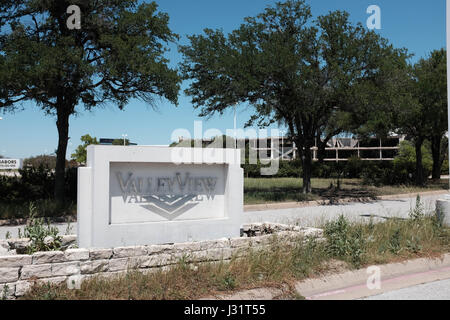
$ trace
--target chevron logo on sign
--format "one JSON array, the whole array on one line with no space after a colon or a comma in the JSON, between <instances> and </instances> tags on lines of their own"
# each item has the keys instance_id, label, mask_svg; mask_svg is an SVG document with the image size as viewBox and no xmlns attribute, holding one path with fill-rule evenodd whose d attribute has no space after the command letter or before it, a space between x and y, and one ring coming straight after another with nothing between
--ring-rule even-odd
<instances>
[{"instance_id":1,"label":"chevron logo on sign","mask_svg":"<svg viewBox=\"0 0 450 320\"><path fill-rule=\"evenodd\" d=\"M140 206L170 221L174 220L186 212L199 204L199 202L192 202L199 196L193 195L166 195L162 196L155 195L143 197L148 203Z\"/></svg>"}]
</instances>

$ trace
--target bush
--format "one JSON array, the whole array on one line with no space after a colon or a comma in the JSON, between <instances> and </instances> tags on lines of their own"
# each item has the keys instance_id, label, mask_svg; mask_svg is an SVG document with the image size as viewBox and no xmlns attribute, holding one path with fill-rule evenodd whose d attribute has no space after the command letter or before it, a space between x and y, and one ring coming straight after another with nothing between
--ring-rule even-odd
<instances>
[{"instance_id":1,"label":"bush","mask_svg":"<svg viewBox=\"0 0 450 320\"><path fill-rule=\"evenodd\" d=\"M449 162L448 160L444 160L443 165L442 163L441 174L444 175L448 175L449 173Z\"/></svg>"},{"instance_id":2,"label":"bush","mask_svg":"<svg viewBox=\"0 0 450 320\"><path fill-rule=\"evenodd\" d=\"M29 167L19 170L21 177L14 177L0 176L0 219L11 218L22 218L27 216L30 202L34 202L39 216L59 216L74 213L74 208L73 204L76 200L77 194L77 172L76 168L71 168L66 170L65 183L66 201L62 208L53 201L53 197L55 178L54 170L42 166L36 167Z\"/></svg>"},{"instance_id":3,"label":"bush","mask_svg":"<svg viewBox=\"0 0 450 320\"><path fill-rule=\"evenodd\" d=\"M327 240L327 250L332 257L342 259L351 263L355 267L359 267L365 262L366 242L363 235L363 229L359 228L351 227L348 221L344 216L340 216L338 220L329 222L325 225L324 233Z\"/></svg>"},{"instance_id":4,"label":"bush","mask_svg":"<svg viewBox=\"0 0 450 320\"><path fill-rule=\"evenodd\" d=\"M393 184L394 179L391 178L394 173L394 166L392 162L384 162L378 161L380 162L368 162L364 168L361 173L361 177L363 181L363 184L370 185L379 186L385 184Z\"/></svg>"},{"instance_id":5,"label":"bush","mask_svg":"<svg viewBox=\"0 0 450 320\"><path fill-rule=\"evenodd\" d=\"M407 141L403 141L400 146L399 155L395 158L393 162L388 161L368 162L364 169L362 171L361 175L364 184L380 186L378 185L388 185L413 184L416 179L416 158L415 149L411 142ZM430 176L432 169L432 159L431 154L427 146L425 144L422 149L423 157L423 165L425 178Z\"/></svg>"},{"instance_id":6,"label":"bush","mask_svg":"<svg viewBox=\"0 0 450 320\"><path fill-rule=\"evenodd\" d=\"M367 162L361 160L360 158L356 157L351 157L346 164L345 171L345 177L348 178L361 178L361 174L367 163Z\"/></svg>"},{"instance_id":7,"label":"bush","mask_svg":"<svg viewBox=\"0 0 450 320\"><path fill-rule=\"evenodd\" d=\"M292 161L280 161L280 166L278 174L275 176L280 178L291 177L298 178L302 177L302 164L301 160L296 160Z\"/></svg>"},{"instance_id":8,"label":"bush","mask_svg":"<svg viewBox=\"0 0 450 320\"><path fill-rule=\"evenodd\" d=\"M31 245L28 247L27 252L28 254L32 254L36 252L49 251L56 251L60 249L62 240L59 234L59 230L55 227L53 227L48 224L46 225L43 218L36 217L36 208L33 203L29 203L29 220L27 225L24 229L24 237L31 239Z\"/></svg>"},{"instance_id":9,"label":"bush","mask_svg":"<svg viewBox=\"0 0 450 320\"><path fill-rule=\"evenodd\" d=\"M6 202L18 202L50 199L53 197L55 178L54 170L41 166L37 167L28 167L18 171L22 177L12 177L0 176L0 198ZM66 197L71 200L76 200L77 184L77 168L71 168L66 170L65 177L65 185Z\"/></svg>"},{"instance_id":10,"label":"bush","mask_svg":"<svg viewBox=\"0 0 450 320\"><path fill-rule=\"evenodd\" d=\"M258 160L258 164L246 164L242 165L242 167L244 171L244 176L248 178L257 178L261 177L261 165Z\"/></svg>"},{"instance_id":11,"label":"bush","mask_svg":"<svg viewBox=\"0 0 450 320\"><path fill-rule=\"evenodd\" d=\"M331 178L331 177L333 173L333 163L324 163L314 162L313 165L312 172L312 176L316 178Z\"/></svg>"},{"instance_id":12,"label":"bush","mask_svg":"<svg viewBox=\"0 0 450 320\"><path fill-rule=\"evenodd\" d=\"M416 157L415 148L411 142L407 141L403 141L400 146L399 155L395 158L394 162L394 166L396 177L401 183L407 182L411 182L415 181L416 161ZM426 179L429 177L432 171L433 162L431 152L427 144L422 147L422 151L423 157L422 162L424 171L424 175Z\"/></svg>"},{"instance_id":13,"label":"bush","mask_svg":"<svg viewBox=\"0 0 450 320\"><path fill-rule=\"evenodd\" d=\"M24 164L23 162L24 167L33 167L37 168L42 166L43 167L49 168L51 169L55 169L56 165L56 156L54 155L40 155L38 156L25 159L24 160Z\"/></svg>"},{"instance_id":14,"label":"bush","mask_svg":"<svg viewBox=\"0 0 450 320\"><path fill-rule=\"evenodd\" d=\"M277 174L273 176L270 176L270 178L286 178L284 177L300 178L302 175L302 164L300 160L296 160L292 161L279 161L279 169ZM269 167L270 165L261 164L259 160L257 164L246 164L241 167L244 169L244 176L248 178L259 178L263 177L261 174L261 169L265 167Z\"/></svg>"},{"instance_id":15,"label":"bush","mask_svg":"<svg viewBox=\"0 0 450 320\"><path fill-rule=\"evenodd\" d=\"M312 178L336 178L363 179L364 184L377 186L384 185L399 185L412 184L415 182L416 158L414 145L409 140L401 142L398 156L392 161L364 161L356 157L351 158L345 162L323 162L325 163L314 162L312 166ZM280 161L279 173L273 177L291 177L302 178L302 164L301 160L295 160L293 161ZM422 149L423 159L424 174L427 178L431 173L433 163L429 143L425 143ZM246 177L253 178L261 177L261 167L264 167L259 161L257 165L249 165L247 164L243 166ZM448 174L448 161L446 160L443 166L443 174Z\"/></svg>"}]
</instances>

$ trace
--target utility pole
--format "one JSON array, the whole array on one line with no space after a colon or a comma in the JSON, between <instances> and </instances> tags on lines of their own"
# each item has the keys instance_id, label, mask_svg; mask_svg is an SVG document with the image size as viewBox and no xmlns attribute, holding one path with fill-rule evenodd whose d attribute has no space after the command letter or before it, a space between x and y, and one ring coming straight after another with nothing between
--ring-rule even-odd
<instances>
[{"instance_id":1,"label":"utility pole","mask_svg":"<svg viewBox=\"0 0 450 320\"><path fill-rule=\"evenodd\" d=\"M448 140L450 144L450 82L449 84L450 78L450 50L449 52L450 46L450 0L447 0L446 7L446 13L447 13L446 17L447 23L446 21L447 31L447 79L448 99L448 121L449 125L448 132ZM449 162L450 160L450 146L449 148Z\"/></svg>"},{"instance_id":2,"label":"utility pole","mask_svg":"<svg viewBox=\"0 0 450 320\"><path fill-rule=\"evenodd\" d=\"M237 102L234 106L234 131L235 145L235 149L237 149L238 142L237 141Z\"/></svg>"}]
</instances>

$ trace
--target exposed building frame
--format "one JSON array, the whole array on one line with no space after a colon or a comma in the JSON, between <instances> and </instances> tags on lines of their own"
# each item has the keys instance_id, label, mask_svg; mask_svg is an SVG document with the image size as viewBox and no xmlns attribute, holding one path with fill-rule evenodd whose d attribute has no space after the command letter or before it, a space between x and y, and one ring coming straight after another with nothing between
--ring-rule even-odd
<instances>
[{"instance_id":1,"label":"exposed building frame","mask_svg":"<svg viewBox=\"0 0 450 320\"><path fill-rule=\"evenodd\" d=\"M405 136L400 136L394 135L387 138L386 141L395 141L395 145L392 143L385 145L382 139L374 138L370 139L373 144L375 140L378 146L368 146L363 144L360 140L353 138L341 138L337 137L330 140L325 149L327 156L323 161L330 162L343 162L347 161L352 157L356 157L364 161L393 161L400 148L400 142L405 141ZM251 139L253 145L257 142L258 148L251 148L260 154L267 153L267 158L274 160L280 160L291 161L297 159L297 148L295 144L291 139L278 137L271 137L266 139ZM319 149L316 141L316 145L311 149L313 153L313 161L319 161L318 156ZM369 156L366 154L372 154Z\"/></svg>"}]
</instances>

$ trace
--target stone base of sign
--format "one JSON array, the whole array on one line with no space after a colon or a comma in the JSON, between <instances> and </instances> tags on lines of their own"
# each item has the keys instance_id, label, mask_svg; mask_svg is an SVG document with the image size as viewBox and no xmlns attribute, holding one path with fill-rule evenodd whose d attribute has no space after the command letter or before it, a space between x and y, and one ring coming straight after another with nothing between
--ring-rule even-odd
<instances>
[{"instance_id":1,"label":"stone base of sign","mask_svg":"<svg viewBox=\"0 0 450 320\"><path fill-rule=\"evenodd\" d=\"M442 199L437 200L436 205L436 213L438 218L445 226L450 227L450 195L446 195L448 196L442 198Z\"/></svg>"},{"instance_id":2,"label":"stone base of sign","mask_svg":"<svg viewBox=\"0 0 450 320\"><path fill-rule=\"evenodd\" d=\"M29 238L25 238L19 239L12 238L10 239L0 240L0 256L24 254L28 252L28 248L33 244ZM77 243L77 235L65 235L60 237L61 242L60 244L61 250L65 250L75 248L77 247L76 243Z\"/></svg>"},{"instance_id":3,"label":"stone base of sign","mask_svg":"<svg viewBox=\"0 0 450 320\"><path fill-rule=\"evenodd\" d=\"M182 260L194 266L203 263L212 263L220 261L228 261L233 257L239 257L245 255L249 248L258 249L263 249L270 245L275 234L277 241L283 241L286 245L293 244L306 236L322 237L322 229L304 228L276 224L264 223L244 226L244 237L164 245L121 247L102 249L69 249L65 251L37 252L32 255L18 255L0 256L0 298L13 299L23 296L35 283L67 284L69 288L78 288L82 281L98 276L105 277L114 277L134 270L145 273L168 269ZM254 232L261 235L252 237L246 236Z\"/></svg>"}]
</instances>

